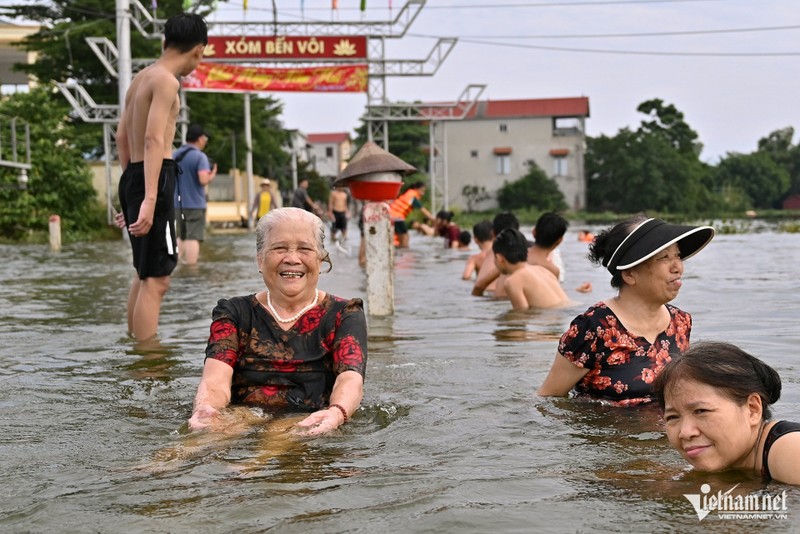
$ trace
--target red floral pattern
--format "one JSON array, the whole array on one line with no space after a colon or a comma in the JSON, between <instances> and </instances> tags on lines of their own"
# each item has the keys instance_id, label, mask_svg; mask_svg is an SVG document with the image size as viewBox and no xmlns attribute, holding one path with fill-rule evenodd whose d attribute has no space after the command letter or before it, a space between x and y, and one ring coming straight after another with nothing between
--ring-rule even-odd
<instances>
[{"instance_id":1,"label":"red floral pattern","mask_svg":"<svg viewBox=\"0 0 800 534\"><path fill-rule=\"evenodd\" d=\"M219 360L234 368L231 391L231 402L235 404L250 404L279 409L309 411L321 408L327 405L336 375L346 371L355 371L364 376L367 362L366 342L367 332L362 300L358 299L347 300L328 295L316 306L304 314L288 331L284 331L271 315L259 304L254 295L219 301L212 314L212 323L205 357Z\"/></svg>"},{"instance_id":2,"label":"red floral pattern","mask_svg":"<svg viewBox=\"0 0 800 534\"><path fill-rule=\"evenodd\" d=\"M661 370L671 359L671 355L688 350L692 322L690 314L670 305L666 305L671 319L668 328L658 336L652 345L644 338L631 334L608 307L602 301L574 319L567 330L562 336L559 343L559 352L576 366L591 369L575 387L577 395L604 399L620 406L630 406L650 402L652 390L651 384Z\"/></svg>"}]
</instances>

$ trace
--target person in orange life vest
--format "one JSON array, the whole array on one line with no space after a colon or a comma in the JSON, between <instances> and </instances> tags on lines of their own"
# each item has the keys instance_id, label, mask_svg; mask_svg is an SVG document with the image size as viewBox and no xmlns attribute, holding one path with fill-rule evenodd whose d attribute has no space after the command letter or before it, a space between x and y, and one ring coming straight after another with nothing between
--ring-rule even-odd
<instances>
[{"instance_id":1,"label":"person in orange life vest","mask_svg":"<svg viewBox=\"0 0 800 534\"><path fill-rule=\"evenodd\" d=\"M269 179L265 179L260 182L260 188L261 190L255 198L252 206L250 215L256 223L267 213L271 210L277 208L271 189L271 183Z\"/></svg>"},{"instance_id":2,"label":"person in orange life vest","mask_svg":"<svg viewBox=\"0 0 800 534\"><path fill-rule=\"evenodd\" d=\"M395 200L390 203L389 210L389 214L394 224L395 235L397 236L397 248L408 248L409 242L408 228L406 225L405 220L413 209L419 209L427 219L434 220L433 215L422 205L421 200L426 191L426 187L423 182L419 181L411 184L406 191L398 196Z\"/></svg>"}]
</instances>

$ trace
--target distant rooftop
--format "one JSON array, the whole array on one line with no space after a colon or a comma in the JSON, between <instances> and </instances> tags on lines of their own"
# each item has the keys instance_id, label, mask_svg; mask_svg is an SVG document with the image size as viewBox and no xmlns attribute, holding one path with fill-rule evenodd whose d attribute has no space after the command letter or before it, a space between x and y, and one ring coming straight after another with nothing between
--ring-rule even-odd
<instances>
[{"instance_id":1,"label":"distant rooftop","mask_svg":"<svg viewBox=\"0 0 800 534\"><path fill-rule=\"evenodd\" d=\"M317 144L321 144L342 143L352 138L348 132L339 132L335 133L325 133L307 134L307 142L312 145Z\"/></svg>"}]
</instances>

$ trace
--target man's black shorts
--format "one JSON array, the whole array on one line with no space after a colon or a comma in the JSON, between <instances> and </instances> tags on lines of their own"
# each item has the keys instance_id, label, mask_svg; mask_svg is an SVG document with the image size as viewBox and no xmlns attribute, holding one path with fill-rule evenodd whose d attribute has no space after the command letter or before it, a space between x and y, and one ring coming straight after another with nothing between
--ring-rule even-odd
<instances>
[{"instance_id":1,"label":"man's black shorts","mask_svg":"<svg viewBox=\"0 0 800 534\"><path fill-rule=\"evenodd\" d=\"M165 159L162 163L158 184L157 197L153 221L153 225L147 235L139 237L129 234L133 255L133 263L140 279L169 276L177 265L178 255L175 228L174 194L176 170L176 165L172 159ZM138 220L140 207L145 196L144 162L129 163L119 182L119 196L127 227Z\"/></svg>"},{"instance_id":2,"label":"man's black shorts","mask_svg":"<svg viewBox=\"0 0 800 534\"><path fill-rule=\"evenodd\" d=\"M339 230L343 232L347 232L347 219L346 212L333 211L334 220L332 226L333 231Z\"/></svg>"}]
</instances>

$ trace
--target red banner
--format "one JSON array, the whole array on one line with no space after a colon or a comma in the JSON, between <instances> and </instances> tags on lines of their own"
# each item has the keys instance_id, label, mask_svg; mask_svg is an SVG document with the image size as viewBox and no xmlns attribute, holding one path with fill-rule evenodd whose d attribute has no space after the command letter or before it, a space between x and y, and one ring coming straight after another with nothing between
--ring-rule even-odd
<instances>
[{"instance_id":1,"label":"red banner","mask_svg":"<svg viewBox=\"0 0 800 534\"><path fill-rule=\"evenodd\" d=\"M289 36L209 36L204 54L207 59L217 60L258 59L281 60L363 60L367 58L367 38L363 36L327 36L311 37Z\"/></svg>"},{"instance_id":2,"label":"red banner","mask_svg":"<svg viewBox=\"0 0 800 534\"><path fill-rule=\"evenodd\" d=\"M268 68L246 67L214 63L202 63L191 74L183 78L183 89L201 91L262 92L366 92L367 88L368 69L366 65L331 66L296 68Z\"/></svg>"}]
</instances>

